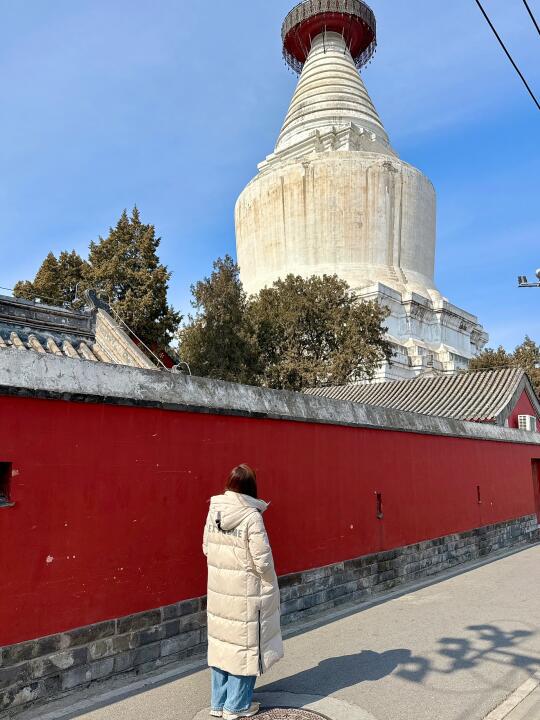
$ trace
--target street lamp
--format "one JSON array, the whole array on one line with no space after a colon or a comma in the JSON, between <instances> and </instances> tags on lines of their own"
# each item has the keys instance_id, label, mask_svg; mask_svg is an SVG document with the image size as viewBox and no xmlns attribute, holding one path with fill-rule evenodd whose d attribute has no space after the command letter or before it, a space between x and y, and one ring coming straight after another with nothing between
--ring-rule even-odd
<instances>
[{"instance_id":1,"label":"street lamp","mask_svg":"<svg viewBox=\"0 0 540 720\"><path fill-rule=\"evenodd\" d=\"M540 273L540 269L538 269L535 274L539 281L539 282L529 282L526 276L518 276L518 287L523 288L540 287Z\"/></svg>"}]
</instances>

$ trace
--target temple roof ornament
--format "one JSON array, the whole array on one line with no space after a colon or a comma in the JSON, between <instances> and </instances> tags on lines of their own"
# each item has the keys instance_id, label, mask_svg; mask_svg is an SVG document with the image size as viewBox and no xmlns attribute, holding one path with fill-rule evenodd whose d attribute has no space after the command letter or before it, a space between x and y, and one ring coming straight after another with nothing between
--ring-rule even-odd
<instances>
[{"instance_id":1,"label":"temple roof ornament","mask_svg":"<svg viewBox=\"0 0 540 720\"><path fill-rule=\"evenodd\" d=\"M291 10L285 19L282 27L283 55L288 65L299 75L310 52L313 40L319 35L331 32L340 34L353 59L355 66L359 69L370 61L376 49L376 18L370 7L361 0L303 0Z\"/></svg>"}]
</instances>

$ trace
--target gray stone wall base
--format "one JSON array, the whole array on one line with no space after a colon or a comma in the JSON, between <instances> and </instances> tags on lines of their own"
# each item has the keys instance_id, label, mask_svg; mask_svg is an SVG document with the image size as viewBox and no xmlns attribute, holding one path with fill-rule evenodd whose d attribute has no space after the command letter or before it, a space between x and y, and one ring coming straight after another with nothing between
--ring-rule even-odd
<instances>
[{"instance_id":1,"label":"gray stone wall base","mask_svg":"<svg viewBox=\"0 0 540 720\"><path fill-rule=\"evenodd\" d=\"M513 520L435 539L330 565L325 567L280 577L282 608L282 625L304 621L310 616L348 603L369 601L372 597L392 590L397 587L436 575L461 564L477 560L499 550L538 539L538 522L535 514Z\"/></svg>"},{"instance_id":2,"label":"gray stone wall base","mask_svg":"<svg viewBox=\"0 0 540 720\"><path fill-rule=\"evenodd\" d=\"M172 664L203 656L206 651L206 598L202 597L17 644L0 648L0 715L12 715L32 704L38 704L117 675L139 675ZM537 517L533 515L510 521L411 545L281 577L282 625L301 621L346 603L367 601L398 586L435 575L449 568L486 556L495 551L538 538Z\"/></svg>"}]
</instances>

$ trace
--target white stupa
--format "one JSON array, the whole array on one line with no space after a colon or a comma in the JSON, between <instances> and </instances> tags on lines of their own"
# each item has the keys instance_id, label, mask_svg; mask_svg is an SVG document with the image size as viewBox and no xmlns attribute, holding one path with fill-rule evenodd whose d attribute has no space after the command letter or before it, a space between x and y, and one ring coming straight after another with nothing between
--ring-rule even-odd
<instances>
[{"instance_id":1,"label":"white stupa","mask_svg":"<svg viewBox=\"0 0 540 720\"><path fill-rule=\"evenodd\" d=\"M410 378L429 369L450 372L467 367L468 361L482 349L488 338L476 317L450 304L438 291L434 282L436 230L436 196L431 182L417 169L402 161L391 147L387 133L356 69L368 60L375 50L375 17L362 0L308 0L295 7L285 21L283 31L285 58L301 75L274 152L259 165L259 173L241 193L236 206L237 253L243 284L248 293L255 293L290 273L304 276L337 274L363 299L376 299L391 310L387 323L396 354L392 363L381 367L377 380Z\"/></svg>"}]
</instances>

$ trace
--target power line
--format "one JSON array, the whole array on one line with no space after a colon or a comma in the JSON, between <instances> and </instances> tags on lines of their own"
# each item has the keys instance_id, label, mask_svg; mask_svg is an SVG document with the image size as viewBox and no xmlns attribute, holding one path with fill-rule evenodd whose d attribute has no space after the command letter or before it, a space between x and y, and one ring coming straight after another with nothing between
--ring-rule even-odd
<instances>
[{"instance_id":1,"label":"power line","mask_svg":"<svg viewBox=\"0 0 540 720\"><path fill-rule=\"evenodd\" d=\"M62 300L58 298L54 298L38 294L36 294L36 298L38 298L41 300L47 300L53 302L58 307L62 304ZM15 292L14 288L5 287L0 285L0 290L5 290L11 292L13 295ZM27 299L22 297L19 299Z\"/></svg>"},{"instance_id":2,"label":"power line","mask_svg":"<svg viewBox=\"0 0 540 720\"><path fill-rule=\"evenodd\" d=\"M538 109L540 110L540 104L511 55L483 7L480 0L475 0L483 15L497 39L511 63L518 74Z\"/></svg>"},{"instance_id":3,"label":"power line","mask_svg":"<svg viewBox=\"0 0 540 720\"><path fill-rule=\"evenodd\" d=\"M527 1L528 0L523 0L525 6L535 26L538 33L540 34L540 28L532 11Z\"/></svg>"}]
</instances>

